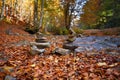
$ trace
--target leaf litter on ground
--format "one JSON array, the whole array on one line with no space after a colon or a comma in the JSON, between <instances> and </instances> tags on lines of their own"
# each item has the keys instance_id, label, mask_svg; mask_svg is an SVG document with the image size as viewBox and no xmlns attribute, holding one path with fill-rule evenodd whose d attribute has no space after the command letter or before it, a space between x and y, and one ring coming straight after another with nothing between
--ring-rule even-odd
<instances>
[{"instance_id":1,"label":"leaf litter on ground","mask_svg":"<svg viewBox=\"0 0 120 80\"><path fill-rule=\"evenodd\" d=\"M74 80L76 79L83 80L98 80L105 79L112 80L116 79L119 80L120 78L120 55L113 55L107 54L103 51L99 52L96 53L98 54L86 55L87 52L79 53L78 52L75 56L73 53L62 56L54 54L51 54L52 50L53 50L57 47L62 47L63 43L66 38L66 36L47 36L47 38L52 44L50 48L46 48L46 52L42 56L38 55L30 55L30 46L26 45L28 46L20 45L22 46L10 46L9 48L7 44L17 42L22 41L20 40L34 41L34 38L29 35L24 35L26 36L20 35L8 35L4 33L0 33L0 56L0 80L4 79L5 77L5 76L9 75L14 77L19 80L37 80L41 79L46 80L52 80L56 79L58 80L63 79L67 80L66 79ZM19 34L26 34L28 33L24 33L23 30L22 30L15 28ZM15 33L15 30L13 30L13 33ZM3 30L5 29L0 29Z\"/></svg>"}]
</instances>

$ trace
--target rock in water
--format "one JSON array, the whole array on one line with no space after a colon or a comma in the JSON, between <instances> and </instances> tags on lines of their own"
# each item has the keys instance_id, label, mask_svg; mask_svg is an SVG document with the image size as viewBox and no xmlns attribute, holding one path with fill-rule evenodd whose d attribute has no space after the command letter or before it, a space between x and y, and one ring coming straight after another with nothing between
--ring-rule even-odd
<instances>
[{"instance_id":1,"label":"rock in water","mask_svg":"<svg viewBox=\"0 0 120 80\"><path fill-rule=\"evenodd\" d=\"M17 79L11 76L7 75L4 80L17 80Z\"/></svg>"},{"instance_id":2,"label":"rock in water","mask_svg":"<svg viewBox=\"0 0 120 80\"><path fill-rule=\"evenodd\" d=\"M86 49L82 47L79 47L75 49L75 52L82 52L86 51Z\"/></svg>"},{"instance_id":3,"label":"rock in water","mask_svg":"<svg viewBox=\"0 0 120 80\"><path fill-rule=\"evenodd\" d=\"M72 52L70 50L61 48L56 48L53 52L57 54L63 55L70 54Z\"/></svg>"}]
</instances>

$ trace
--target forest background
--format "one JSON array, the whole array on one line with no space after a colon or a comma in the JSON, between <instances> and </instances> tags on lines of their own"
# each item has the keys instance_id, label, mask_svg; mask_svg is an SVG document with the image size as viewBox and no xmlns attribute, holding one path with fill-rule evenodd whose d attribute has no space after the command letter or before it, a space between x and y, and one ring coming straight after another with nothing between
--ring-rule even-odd
<instances>
[{"instance_id":1,"label":"forest background","mask_svg":"<svg viewBox=\"0 0 120 80\"><path fill-rule=\"evenodd\" d=\"M40 31L49 34L50 32L54 34L67 34L76 32L77 33L82 33L82 30L80 29L101 29L113 27L119 27L120 25L119 20L120 22L120 0L0 0L0 20L3 20L9 23L16 24L21 24L25 26L25 30L31 33L35 33L38 31Z\"/></svg>"}]
</instances>

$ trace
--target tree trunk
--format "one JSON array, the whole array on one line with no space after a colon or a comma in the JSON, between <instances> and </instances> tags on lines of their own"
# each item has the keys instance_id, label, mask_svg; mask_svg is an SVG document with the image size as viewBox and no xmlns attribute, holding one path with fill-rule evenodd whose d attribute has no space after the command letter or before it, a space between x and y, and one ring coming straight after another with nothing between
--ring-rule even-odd
<instances>
[{"instance_id":1,"label":"tree trunk","mask_svg":"<svg viewBox=\"0 0 120 80\"><path fill-rule=\"evenodd\" d=\"M10 17L12 17L13 13L13 2L14 1L10 0Z\"/></svg>"},{"instance_id":2,"label":"tree trunk","mask_svg":"<svg viewBox=\"0 0 120 80\"><path fill-rule=\"evenodd\" d=\"M72 9L70 13L69 12L69 16L68 19L69 17L68 22L69 28L68 26L70 34L75 35L76 33L71 27L72 18L72 14L74 10Z\"/></svg>"},{"instance_id":3,"label":"tree trunk","mask_svg":"<svg viewBox=\"0 0 120 80\"><path fill-rule=\"evenodd\" d=\"M66 3L64 6L64 13L65 25L66 28L69 29L68 21L69 9L69 3Z\"/></svg>"},{"instance_id":4,"label":"tree trunk","mask_svg":"<svg viewBox=\"0 0 120 80\"><path fill-rule=\"evenodd\" d=\"M21 6L23 4L23 0L20 1L19 10L19 18L22 22L22 12L23 14Z\"/></svg>"},{"instance_id":5,"label":"tree trunk","mask_svg":"<svg viewBox=\"0 0 120 80\"><path fill-rule=\"evenodd\" d=\"M16 17L17 15L17 4L18 0L15 0L14 9L14 13Z\"/></svg>"},{"instance_id":6,"label":"tree trunk","mask_svg":"<svg viewBox=\"0 0 120 80\"><path fill-rule=\"evenodd\" d=\"M38 19L38 0L34 0L34 27L38 25L38 21L37 23Z\"/></svg>"},{"instance_id":7,"label":"tree trunk","mask_svg":"<svg viewBox=\"0 0 120 80\"><path fill-rule=\"evenodd\" d=\"M4 17L4 13L5 7L5 0L2 0L2 4L1 15L0 19L1 21Z\"/></svg>"},{"instance_id":8,"label":"tree trunk","mask_svg":"<svg viewBox=\"0 0 120 80\"><path fill-rule=\"evenodd\" d=\"M70 34L77 34L75 32L71 27L72 16L73 8L70 13L70 10L69 12L70 3L67 2L64 6L64 12L65 22L65 26L67 30L68 30Z\"/></svg>"},{"instance_id":9,"label":"tree trunk","mask_svg":"<svg viewBox=\"0 0 120 80\"><path fill-rule=\"evenodd\" d=\"M41 0L41 8L40 21L38 29L39 27L39 31L42 27L43 20L44 8L44 0Z\"/></svg>"}]
</instances>

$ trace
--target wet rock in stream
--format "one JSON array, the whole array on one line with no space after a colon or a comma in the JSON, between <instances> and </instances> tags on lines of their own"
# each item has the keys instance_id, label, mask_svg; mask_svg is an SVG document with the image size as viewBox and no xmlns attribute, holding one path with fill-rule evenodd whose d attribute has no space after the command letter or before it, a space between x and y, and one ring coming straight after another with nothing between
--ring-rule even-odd
<instances>
[{"instance_id":1,"label":"wet rock in stream","mask_svg":"<svg viewBox=\"0 0 120 80\"><path fill-rule=\"evenodd\" d=\"M65 49L66 48L71 50L71 46L73 50L74 47L74 51L77 52L91 51L95 50L98 51L108 49L120 50L120 46L119 48L120 44L120 37L116 37L106 36L90 36L86 37L79 37L74 40L76 41L72 41L74 42L64 44L63 48L65 45ZM68 47L69 44L70 47Z\"/></svg>"}]
</instances>

